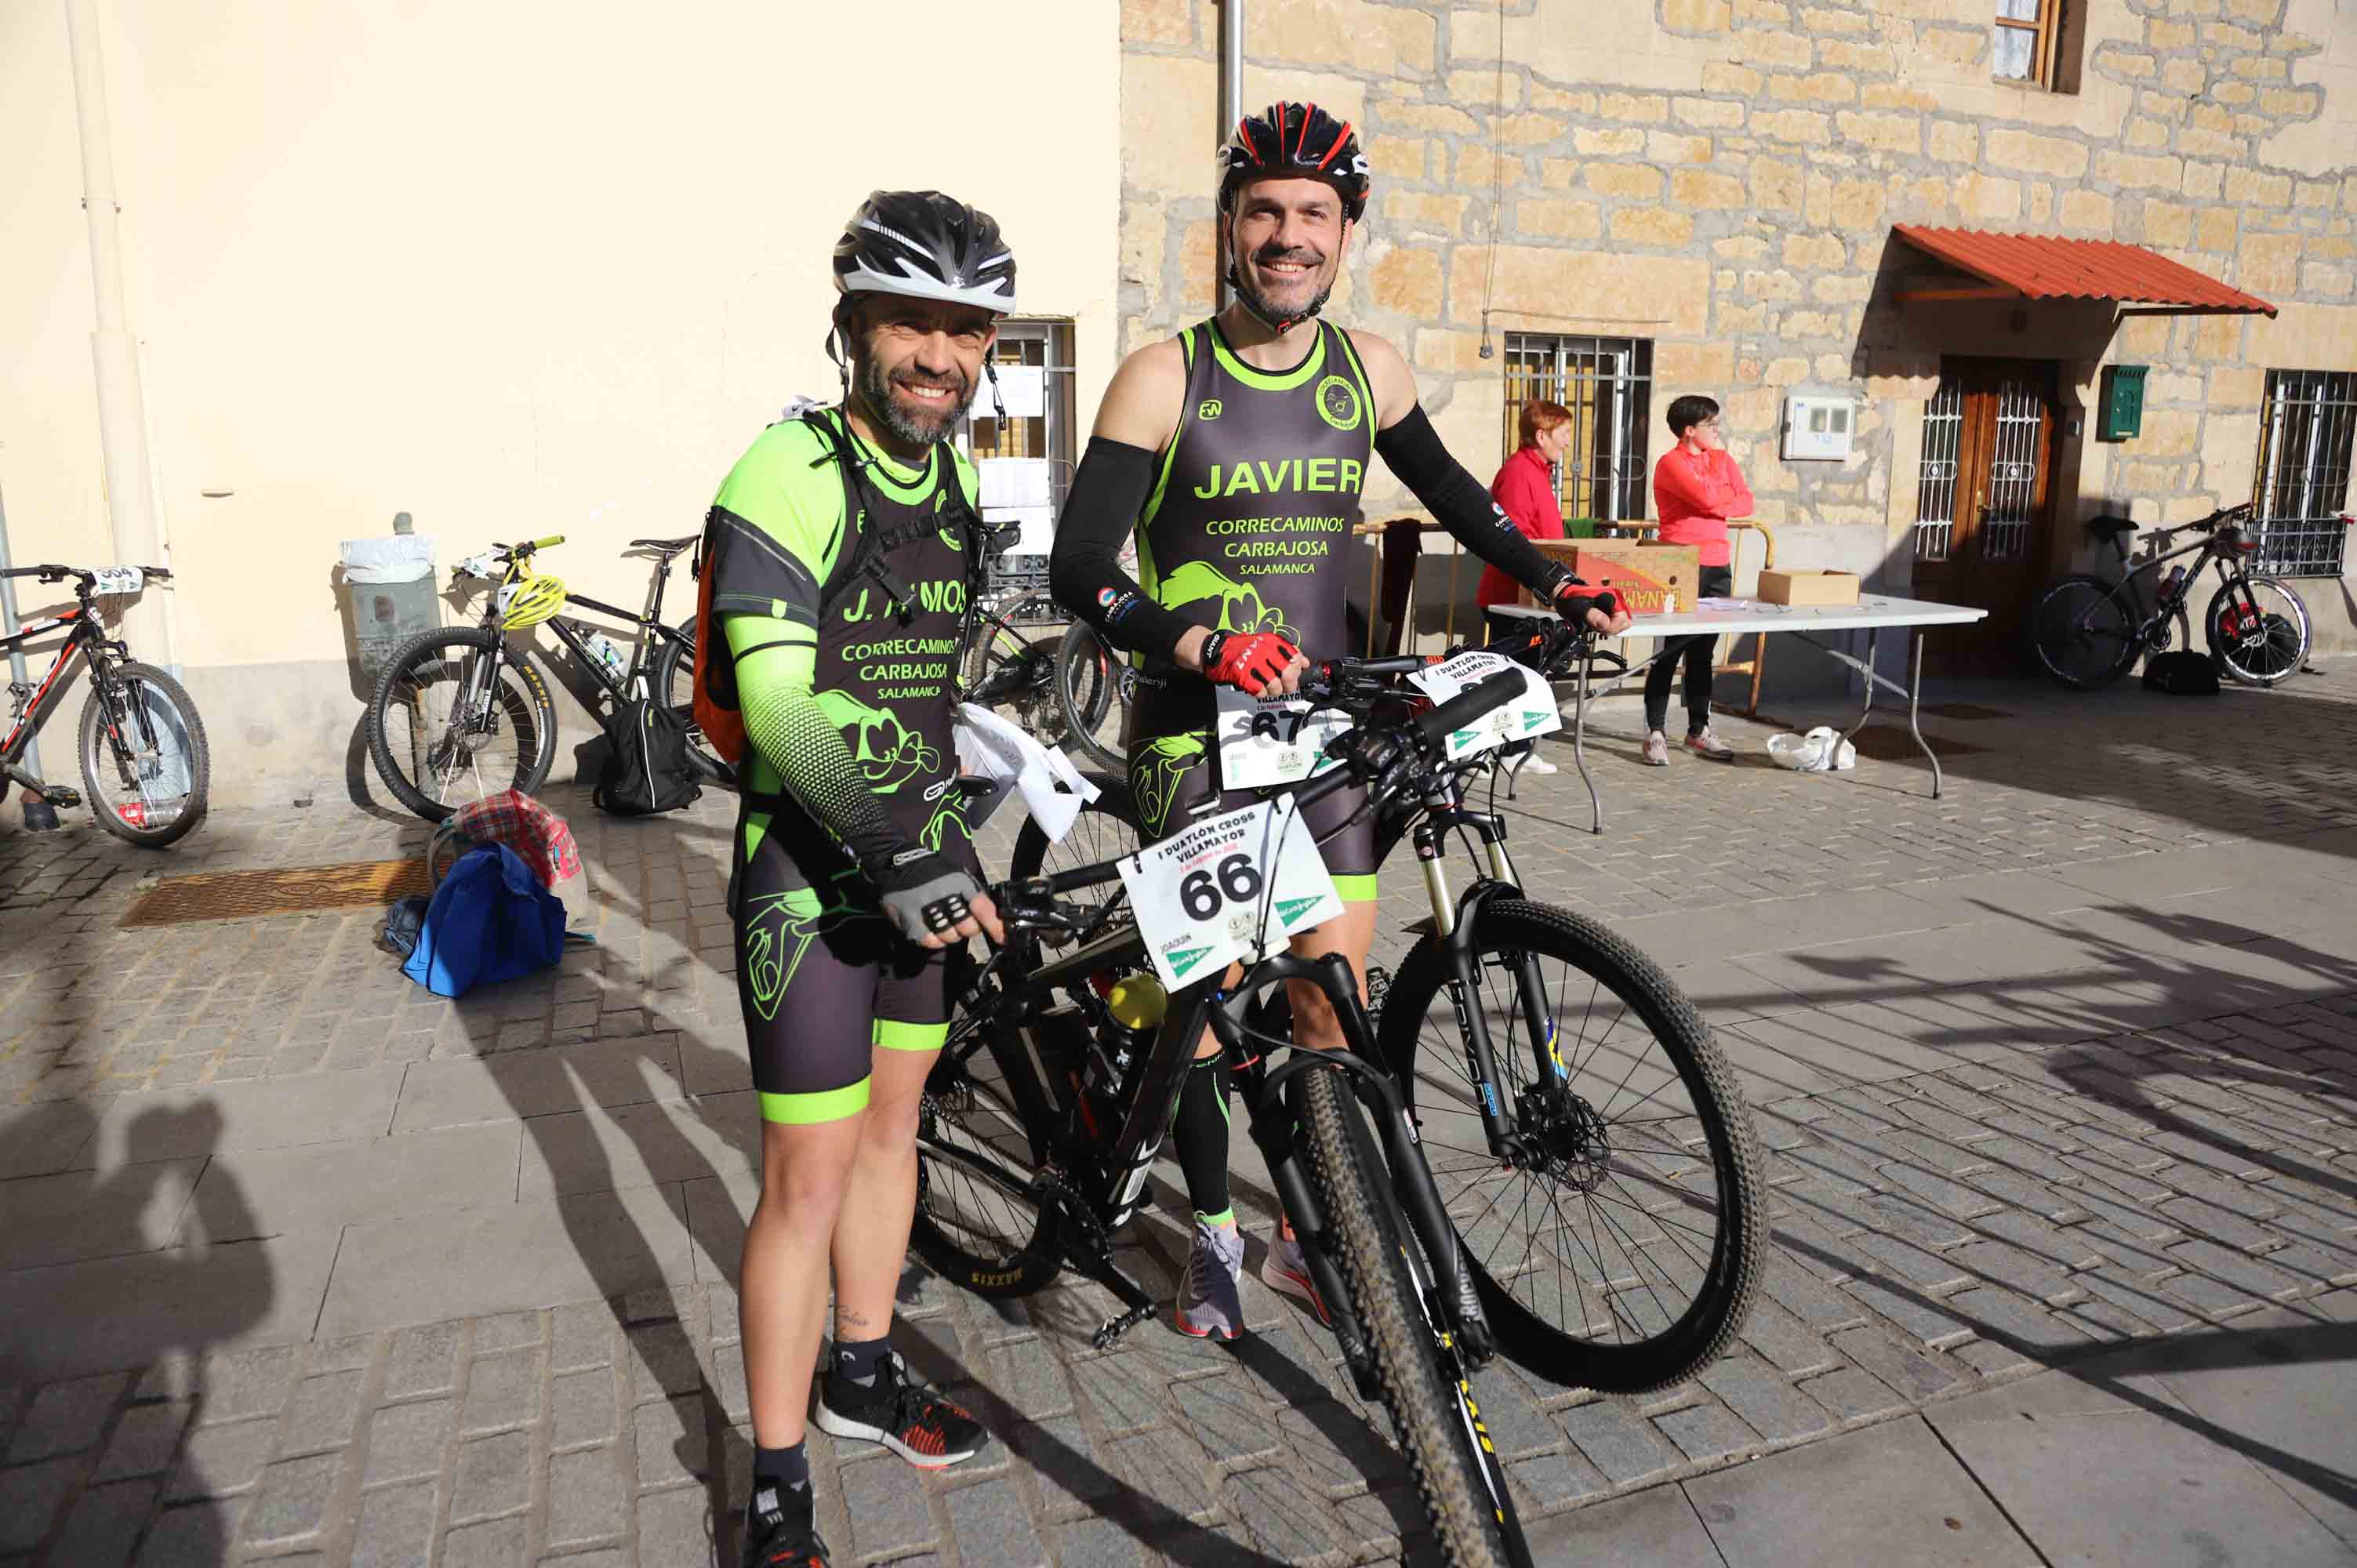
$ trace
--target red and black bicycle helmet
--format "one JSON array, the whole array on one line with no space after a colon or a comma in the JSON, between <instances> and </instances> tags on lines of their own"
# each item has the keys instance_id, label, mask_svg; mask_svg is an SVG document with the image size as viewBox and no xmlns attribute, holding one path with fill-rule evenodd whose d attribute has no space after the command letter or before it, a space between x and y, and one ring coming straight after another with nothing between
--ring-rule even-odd
<instances>
[{"instance_id":1,"label":"red and black bicycle helmet","mask_svg":"<svg viewBox=\"0 0 2357 1568\"><path fill-rule=\"evenodd\" d=\"M1255 116L1243 118L1221 152L1218 204L1222 212L1231 211L1236 192L1249 180L1265 177L1306 177L1320 179L1333 186L1343 199L1345 218L1355 224L1364 212L1371 186L1370 169L1350 123L1339 121L1315 104L1280 101Z\"/></svg>"}]
</instances>

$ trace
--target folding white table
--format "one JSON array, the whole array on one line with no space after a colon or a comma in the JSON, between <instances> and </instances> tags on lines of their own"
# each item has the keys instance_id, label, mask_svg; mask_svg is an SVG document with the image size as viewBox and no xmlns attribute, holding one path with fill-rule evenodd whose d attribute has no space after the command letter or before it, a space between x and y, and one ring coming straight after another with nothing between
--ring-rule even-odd
<instances>
[{"instance_id":1,"label":"folding white table","mask_svg":"<svg viewBox=\"0 0 2357 1568\"><path fill-rule=\"evenodd\" d=\"M1728 602L1726 607L1638 618L1622 637L1666 639L1760 632L1795 634L1865 678L1865 703L1859 720L1846 734L1855 736L1869 718L1877 686L1907 699L1908 732L1931 763L1933 798L1941 796L1943 779L1940 762L1921 734L1917 717L1922 661L1922 627L1970 624L1986 618L1986 609L1869 594L1852 605L1785 607L1756 601ZM1592 802L1593 832L1601 833L1601 800L1585 757L1584 735L1597 644L1615 638L1591 640L1582 658L1575 713L1575 759ZM1911 628L1908 679L1904 685L1878 672L1874 663L1878 630L1889 627ZM1818 633L1855 629L1868 632L1865 659L1820 639ZM1549 618L1552 611L1493 605L1486 613L1504 618ZM1642 671L1664 655L1659 648L1650 657L1628 662L1614 682Z\"/></svg>"}]
</instances>

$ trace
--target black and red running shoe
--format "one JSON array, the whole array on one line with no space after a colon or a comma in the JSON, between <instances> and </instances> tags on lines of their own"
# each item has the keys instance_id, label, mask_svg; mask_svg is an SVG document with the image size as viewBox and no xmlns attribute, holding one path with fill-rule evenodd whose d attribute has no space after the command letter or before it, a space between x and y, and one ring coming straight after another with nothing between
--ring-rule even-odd
<instances>
[{"instance_id":1,"label":"black and red running shoe","mask_svg":"<svg viewBox=\"0 0 2357 1568\"><path fill-rule=\"evenodd\" d=\"M945 1399L930 1387L908 1377L903 1360L897 1353L888 1353L879 1364L874 1385L865 1388L830 1370L820 1381L815 1423L830 1435L878 1442L919 1467L943 1468L973 1456L989 1441L985 1430L969 1412Z\"/></svg>"},{"instance_id":2,"label":"black and red running shoe","mask_svg":"<svg viewBox=\"0 0 2357 1568\"><path fill-rule=\"evenodd\" d=\"M826 1545L815 1528L811 1489L805 1486L788 1491L773 1482L757 1481L753 1495L748 1498L744 1526L742 1568L831 1568Z\"/></svg>"}]
</instances>

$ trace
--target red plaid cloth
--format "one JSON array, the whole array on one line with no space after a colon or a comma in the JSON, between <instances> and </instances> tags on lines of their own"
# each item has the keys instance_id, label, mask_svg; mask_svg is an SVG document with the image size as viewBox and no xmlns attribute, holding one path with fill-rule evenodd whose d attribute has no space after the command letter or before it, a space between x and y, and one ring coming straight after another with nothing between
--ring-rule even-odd
<instances>
[{"instance_id":1,"label":"red plaid cloth","mask_svg":"<svg viewBox=\"0 0 2357 1568\"><path fill-rule=\"evenodd\" d=\"M581 865L574 837L566 822L533 798L511 789L458 810L450 820L451 828L479 843L503 843L532 866L547 886L580 875Z\"/></svg>"}]
</instances>

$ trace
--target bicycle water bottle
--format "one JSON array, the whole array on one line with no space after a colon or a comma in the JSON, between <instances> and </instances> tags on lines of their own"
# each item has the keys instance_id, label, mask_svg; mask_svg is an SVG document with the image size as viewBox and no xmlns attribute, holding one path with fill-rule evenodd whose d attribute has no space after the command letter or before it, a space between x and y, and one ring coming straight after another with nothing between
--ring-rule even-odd
<instances>
[{"instance_id":1,"label":"bicycle water bottle","mask_svg":"<svg viewBox=\"0 0 2357 1568\"><path fill-rule=\"evenodd\" d=\"M2161 596L2165 599L2172 597L2178 593L2186 577L2186 569L2181 564L2171 567L2162 586Z\"/></svg>"},{"instance_id":2,"label":"bicycle water bottle","mask_svg":"<svg viewBox=\"0 0 2357 1568\"><path fill-rule=\"evenodd\" d=\"M625 650L610 638L598 631L589 630L584 634L584 642L600 665L619 683L629 669L629 657Z\"/></svg>"},{"instance_id":3,"label":"bicycle water bottle","mask_svg":"<svg viewBox=\"0 0 2357 1568\"><path fill-rule=\"evenodd\" d=\"M1119 1092L1127 1088L1132 1068L1150 1052L1168 1009L1168 993L1157 979L1151 974L1134 974L1114 982L1107 995L1107 1010L1117 1028L1109 1032L1108 1043L1113 1048L1110 1083L1103 1086L1108 1092Z\"/></svg>"}]
</instances>

